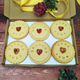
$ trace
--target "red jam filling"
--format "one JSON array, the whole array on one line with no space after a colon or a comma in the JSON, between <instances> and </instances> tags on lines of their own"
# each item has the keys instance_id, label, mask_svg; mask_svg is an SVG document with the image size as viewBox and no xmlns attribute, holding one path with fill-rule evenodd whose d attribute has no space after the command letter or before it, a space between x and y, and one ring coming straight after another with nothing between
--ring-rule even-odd
<instances>
[{"instance_id":1,"label":"red jam filling","mask_svg":"<svg viewBox=\"0 0 80 80\"><path fill-rule=\"evenodd\" d=\"M21 29L21 27L16 27L16 30L19 32Z\"/></svg>"},{"instance_id":2,"label":"red jam filling","mask_svg":"<svg viewBox=\"0 0 80 80\"><path fill-rule=\"evenodd\" d=\"M63 53L67 50L66 49L61 47L60 49L61 53Z\"/></svg>"},{"instance_id":3,"label":"red jam filling","mask_svg":"<svg viewBox=\"0 0 80 80\"><path fill-rule=\"evenodd\" d=\"M40 34L42 31L42 29L37 29L37 32Z\"/></svg>"},{"instance_id":4,"label":"red jam filling","mask_svg":"<svg viewBox=\"0 0 80 80\"><path fill-rule=\"evenodd\" d=\"M42 49L37 49L37 54L40 55L41 55L42 51L43 53Z\"/></svg>"},{"instance_id":5,"label":"red jam filling","mask_svg":"<svg viewBox=\"0 0 80 80\"><path fill-rule=\"evenodd\" d=\"M20 50L17 48L15 48L14 51L15 54L18 54Z\"/></svg>"},{"instance_id":6,"label":"red jam filling","mask_svg":"<svg viewBox=\"0 0 80 80\"><path fill-rule=\"evenodd\" d=\"M61 31L65 28L60 26L58 27L60 31Z\"/></svg>"}]
</instances>

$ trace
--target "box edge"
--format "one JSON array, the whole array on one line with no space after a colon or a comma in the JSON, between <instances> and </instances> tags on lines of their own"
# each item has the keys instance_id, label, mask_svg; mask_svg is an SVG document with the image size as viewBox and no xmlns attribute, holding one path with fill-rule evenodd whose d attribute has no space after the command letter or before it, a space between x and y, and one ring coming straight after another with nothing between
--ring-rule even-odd
<instances>
[{"instance_id":1,"label":"box edge","mask_svg":"<svg viewBox=\"0 0 80 80\"><path fill-rule=\"evenodd\" d=\"M6 38L8 31L9 19L7 19L7 21L6 25L7 23L6 28L5 35L3 48L2 52L1 65L3 65L4 67L5 63L5 58L4 60L5 56L5 51L6 43L8 39L7 38L9 37Z\"/></svg>"}]
</instances>

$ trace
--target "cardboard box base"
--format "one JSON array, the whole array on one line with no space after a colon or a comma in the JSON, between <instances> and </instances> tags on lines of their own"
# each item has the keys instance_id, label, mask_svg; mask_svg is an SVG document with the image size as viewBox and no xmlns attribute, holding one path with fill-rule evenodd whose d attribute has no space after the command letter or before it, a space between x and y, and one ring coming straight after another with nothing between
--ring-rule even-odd
<instances>
[{"instance_id":1,"label":"cardboard box base","mask_svg":"<svg viewBox=\"0 0 80 80\"><path fill-rule=\"evenodd\" d=\"M10 22L15 21L17 20L15 19L12 20L8 19L7 22L5 36L4 45L3 49L2 58L1 64L4 66L8 66L21 67L48 67L61 66L74 66L79 64L78 57L77 49L76 45L76 41L74 28L73 19L65 19L66 22L67 20L71 22L70 23L72 27L72 39L73 45L75 49L76 52L75 55L76 64L74 65L43 65L45 64L41 65L30 65L16 64L5 64L5 50L7 45L8 39L8 30L10 23ZM45 19L41 20L36 20L38 19L28 20L30 19L26 20L28 19L24 20L25 21L30 21L28 22L33 21L54 21L56 21L51 19L51 20L50 19L46 20ZM57 19L56 18L56 20L57 20ZM59 20L59 19L58 18L58 20Z\"/></svg>"}]
</instances>

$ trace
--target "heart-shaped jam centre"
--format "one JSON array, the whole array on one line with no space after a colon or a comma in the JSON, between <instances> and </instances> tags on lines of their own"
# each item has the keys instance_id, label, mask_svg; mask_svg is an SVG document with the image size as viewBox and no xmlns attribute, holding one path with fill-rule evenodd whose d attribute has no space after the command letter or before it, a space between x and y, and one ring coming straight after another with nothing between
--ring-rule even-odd
<instances>
[{"instance_id":1,"label":"heart-shaped jam centre","mask_svg":"<svg viewBox=\"0 0 80 80\"><path fill-rule=\"evenodd\" d=\"M41 55L42 51L43 53L42 49L37 49L37 54L40 55Z\"/></svg>"},{"instance_id":2,"label":"heart-shaped jam centre","mask_svg":"<svg viewBox=\"0 0 80 80\"><path fill-rule=\"evenodd\" d=\"M20 48L15 48L14 51L15 54L18 54L20 50L18 49Z\"/></svg>"},{"instance_id":3,"label":"heart-shaped jam centre","mask_svg":"<svg viewBox=\"0 0 80 80\"><path fill-rule=\"evenodd\" d=\"M21 27L16 27L16 30L19 32L21 29Z\"/></svg>"},{"instance_id":4,"label":"heart-shaped jam centre","mask_svg":"<svg viewBox=\"0 0 80 80\"><path fill-rule=\"evenodd\" d=\"M63 53L67 50L66 49L61 47L60 49L61 53Z\"/></svg>"},{"instance_id":5,"label":"heart-shaped jam centre","mask_svg":"<svg viewBox=\"0 0 80 80\"><path fill-rule=\"evenodd\" d=\"M61 31L65 28L60 26L58 27L60 31Z\"/></svg>"},{"instance_id":6,"label":"heart-shaped jam centre","mask_svg":"<svg viewBox=\"0 0 80 80\"><path fill-rule=\"evenodd\" d=\"M37 29L37 32L40 34L42 31L42 29Z\"/></svg>"}]
</instances>

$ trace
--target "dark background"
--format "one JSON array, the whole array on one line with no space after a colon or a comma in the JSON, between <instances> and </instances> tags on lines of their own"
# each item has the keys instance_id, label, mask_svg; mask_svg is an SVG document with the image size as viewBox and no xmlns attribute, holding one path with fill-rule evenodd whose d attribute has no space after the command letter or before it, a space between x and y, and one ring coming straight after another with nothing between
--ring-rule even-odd
<instances>
[{"instance_id":1,"label":"dark background","mask_svg":"<svg viewBox=\"0 0 80 80\"><path fill-rule=\"evenodd\" d=\"M59 72L59 68L63 69L66 68L70 68L68 67L60 67L46 68L32 68L18 67L3 67L1 64L0 66L0 80L57 80L58 76L59 78L60 73ZM5 31L6 27L6 23L7 19L4 15L4 0L0 0L0 62L2 57L2 52L4 41ZM77 45L78 52L79 62L80 64L80 6L77 2L76 0L76 16L73 17L74 23L75 32ZM77 75L75 75L79 78L77 79L80 80L80 65L75 66L73 67L74 71Z\"/></svg>"}]
</instances>

